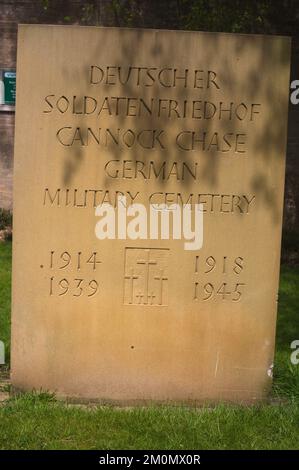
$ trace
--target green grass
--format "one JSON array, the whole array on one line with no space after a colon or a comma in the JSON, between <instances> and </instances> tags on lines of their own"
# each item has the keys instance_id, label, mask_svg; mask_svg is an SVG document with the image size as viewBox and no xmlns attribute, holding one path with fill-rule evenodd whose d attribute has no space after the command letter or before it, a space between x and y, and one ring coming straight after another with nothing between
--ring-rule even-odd
<instances>
[{"instance_id":1,"label":"green grass","mask_svg":"<svg viewBox=\"0 0 299 470\"><path fill-rule=\"evenodd\" d=\"M282 406L232 407L221 405L212 410L208 409L197 410L179 407L154 407L124 410L107 407L100 407L89 410L80 408L68 407L44 395L26 394L7 403L0 412L0 424L1 448L6 449L151 449L292 449L298 448L299 408L295 403Z\"/></svg>"},{"instance_id":2,"label":"green grass","mask_svg":"<svg viewBox=\"0 0 299 470\"><path fill-rule=\"evenodd\" d=\"M194 409L186 407L164 406L154 406L146 408L120 409L107 406L86 408L75 406L69 406L55 400L54 396L44 393L26 393L10 399L0 406L0 449L299 449L299 367L290 364L290 343L295 339L299 339L298 309L299 305L299 269L282 267L281 278L273 393L278 400L270 404L243 407L239 406L219 405L212 409L206 408ZM9 349L10 311L10 287L11 243L0 244L0 326L1 336Z\"/></svg>"},{"instance_id":3,"label":"green grass","mask_svg":"<svg viewBox=\"0 0 299 470\"><path fill-rule=\"evenodd\" d=\"M5 345L6 361L8 361L10 356L10 315L11 293L11 242L1 243L0 241L0 340L4 342Z\"/></svg>"},{"instance_id":4,"label":"green grass","mask_svg":"<svg viewBox=\"0 0 299 470\"><path fill-rule=\"evenodd\" d=\"M299 402L299 365L292 365L290 361L290 355L292 351L290 347L291 342L296 339L299 340L299 268L282 266L281 270L279 296L278 313L276 343L276 347L273 391L279 395L291 398L296 398Z\"/></svg>"}]
</instances>

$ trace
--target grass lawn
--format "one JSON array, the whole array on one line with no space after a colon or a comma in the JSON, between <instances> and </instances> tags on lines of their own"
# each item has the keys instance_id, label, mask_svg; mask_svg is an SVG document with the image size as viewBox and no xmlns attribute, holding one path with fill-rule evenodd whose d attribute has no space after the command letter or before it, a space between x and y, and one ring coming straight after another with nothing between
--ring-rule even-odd
<instances>
[{"instance_id":1,"label":"grass lawn","mask_svg":"<svg viewBox=\"0 0 299 470\"><path fill-rule=\"evenodd\" d=\"M10 350L10 314L11 292L11 242L4 243L0 242L0 340L4 342L5 346L5 352L6 362L10 361L9 360Z\"/></svg>"},{"instance_id":2,"label":"grass lawn","mask_svg":"<svg viewBox=\"0 0 299 470\"><path fill-rule=\"evenodd\" d=\"M290 342L299 338L299 269L282 267L281 277L276 355L274 374L273 398L280 398L275 403L247 407L220 405L212 409L208 408L195 409L171 406L153 406L148 408L124 409L109 407L89 407L67 406L46 393L38 394L24 394L6 401L0 407L0 449L299 449L299 366L292 366L290 362ZM7 359L9 355L11 243L0 244L0 339L5 342Z\"/></svg>"}]
</instances>

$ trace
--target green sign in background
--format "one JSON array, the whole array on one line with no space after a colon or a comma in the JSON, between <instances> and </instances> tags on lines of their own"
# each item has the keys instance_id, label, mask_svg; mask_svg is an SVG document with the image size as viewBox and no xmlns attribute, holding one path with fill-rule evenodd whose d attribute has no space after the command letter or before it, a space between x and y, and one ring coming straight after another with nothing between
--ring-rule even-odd
<instances>
[{"instance_id":1,"label":"green sign in background","mask_svg":"<svg viewBox=\"0 0 299 470\"><path fill-rule=\"evenodd\" d=\"M16 72L12 71L4 71L3 75L4 87L4 100L5 104L13 105L15 104L16 90Z\"/></svg>"}]
</instances>

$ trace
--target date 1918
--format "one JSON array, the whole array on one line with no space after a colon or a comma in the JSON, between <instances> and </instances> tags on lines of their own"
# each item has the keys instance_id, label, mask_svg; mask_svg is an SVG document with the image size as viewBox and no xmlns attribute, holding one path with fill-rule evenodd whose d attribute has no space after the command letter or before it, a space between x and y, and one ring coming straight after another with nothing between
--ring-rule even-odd
<instances>
[{"instance_id":1,"label":"date 1918","mask_svg":"<svg viewBox=\"0 0 299 470\"><path fill-rule=\"evenodd\" d=\"M241 300L244 292L245 284L241 279L245 266L244 258L240 256L234 257L222 256L217 258L211 255L203 258L199 256L195 256L195 266L194 273L196 277L194 284L194 293L193 300L198 301L198 300L205 301L221 299L222 300L230 300L233 302L237 302ZM211 281L210 277L215 274L217 278L222 277L222 279ZM232 278L232 275L238 282L235 282Z\"/></svg>"}]
</instances>

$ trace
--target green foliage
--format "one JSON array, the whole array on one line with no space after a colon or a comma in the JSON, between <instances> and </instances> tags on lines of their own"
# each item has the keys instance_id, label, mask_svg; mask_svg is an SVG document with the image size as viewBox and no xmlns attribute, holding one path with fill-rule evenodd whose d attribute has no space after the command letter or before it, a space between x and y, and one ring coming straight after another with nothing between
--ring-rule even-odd
<instances>
[{"instance_id":1,"label":"green foliage","mask_svg":"<svg viewBox=\"0 0 299 470\"><path fill-rule=\"evenodd\" d=\"M7 227L11 227L12 225L12 215L11 211L1 208L0 209L0 230L2 230L6 228Z\"/></svg>"},{"instance_id":2,"label":"green foliage","mask_svg":"<svg viewBox=\"0 0 299 470\"><path fill-rule=\"evenodd\" d=\"M5 354L6 362L9 361L10 353L10 320L11 290L11 242L7 242L3 243L0 243L0 340L4 342L5 348Z\"/></svg>"},{"instance_id":3,"label":"green foliage","mask_svg":"<svg viewBox=\"0 0 299 470\"><path fill-rule=\"evenodd\" d=\"M83 24L130 27L177 29L186 29L208 31L219 31L244 33L297 34L297 19L299 11L299 5L297 0L280 0L279 5L271 0L143 0L112 0L108 2L102 2L98 0L91 0L78 2L79 8L70 19L74 22L78 21ZM48 0L44 2L47 9L54 9L58 0ZM63 10L67 12L67 5Z\"/></svg>"},{"instance_id":4,"label":"green foliage","mask_svg":"<svg viewBox=\"0 0 299 470\"><path fill-rule=\"evenodd\" d=\"M291 265L299 265L299 230L290 230L286 229L283 231L282 242L282 262Z\"/></svg>"},{"instance_id":5,"label":"green foliage","mask_svg":"<svg viewBox=\"0 0 299 470\"><path fill-rule=\"evenodd\" d=\"M241 33L245 32L248 33L267 32L270 26L268 20L271 8L271 1L237 0L232 1L230 0L225 1L215 0L197 0L188 2L190 8L185 18L186 28L194 30L219 31Z\"/></svg>"},{"instance_id":6,"label":"green foliage","mask_svg":"<svg viewBox=\"0 0 299 470\"><path fill-rule=\"evenodd\" d=\"M271 0L143 0L112 0L108 1L94 0L84 0L73 2L61 2L61 0L38 0L37 8L39 22L64 23L78 23L86 25L95 25L171 29L185 29L234 32L263 33L276 31L280 28L281 32L291 28L296 29L294 21L298 12L298 6L296 0L283 0L279 2L280 15L277 15L277 4Z\"/></svg>"},{"instance_id":7,"label":"green foliage","mask_svg":"<svg viewBox=\"0 0 299 470\"><path fill-rule=\"evenodd\" d=\"M212 409L205 407L198 409L166 406L130 409L120 409L109 407L84 408L73 406L66 406L59 402L55 402L51 396L25 394L9 401L0 408L0 449L7 449L298 449L299 415L299 404L293 403L283 405L247 407L220 405Z\"/></svg>"},{"instance_id":8,"label":"green foliage","mask_svg":"<svg viewBox=\"0 0 299 470\"><path fill-rule=\"evenodd\" d=\"M295 268L291 268L286 266L282 266L281 273L279 295L279 303L277 323L277 336L276 340L277 350L283 352L290 353L290 343L295 339L299 339L299 288L298 290L299 282L299 267Z\"/></svg>"}]
</instances>

